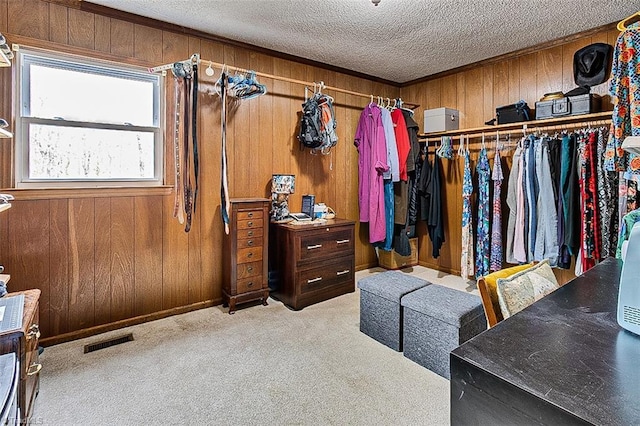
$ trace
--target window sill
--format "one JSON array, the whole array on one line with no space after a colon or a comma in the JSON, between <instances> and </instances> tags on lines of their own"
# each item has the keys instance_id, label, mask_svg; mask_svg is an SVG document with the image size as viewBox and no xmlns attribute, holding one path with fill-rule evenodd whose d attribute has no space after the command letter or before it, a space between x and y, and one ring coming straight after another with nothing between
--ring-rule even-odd
<instances>
[{"instance_id":1,"label":"window sill","mask_svg":"<svg viewBox=\"0 0 640 426\"><path fill-rule=\"evenodd\" d=\"M1 191L12 194L16 200L35 200L50 199L73 198L94 198L117 197L148 196L162 196L171 194L174 186L162 185L163 186L127 187L113 187L91 188L59 188L37 189L30 188L6 189Z\"/></svg>"}]
</instances>

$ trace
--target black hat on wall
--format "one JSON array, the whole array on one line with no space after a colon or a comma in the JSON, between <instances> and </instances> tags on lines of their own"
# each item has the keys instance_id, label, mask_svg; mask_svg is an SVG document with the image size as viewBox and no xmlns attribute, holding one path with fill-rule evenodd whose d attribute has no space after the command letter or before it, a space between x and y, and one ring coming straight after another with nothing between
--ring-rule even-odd
<instances>
[{"instance_id":1,"label":"black hat on wall","mask_svg":"<svg viewBox=\"0 0 640 426\"><path fill-rule=\"evenodd\" d=\"M613 47L605 43L595 43L584 47L575 52L574 56L573 67L574 77L575 83L579 86L587 86L591 87L602 83L606 81L609 75L611 67L611 62Z\"/></svg>"}]
</instances>

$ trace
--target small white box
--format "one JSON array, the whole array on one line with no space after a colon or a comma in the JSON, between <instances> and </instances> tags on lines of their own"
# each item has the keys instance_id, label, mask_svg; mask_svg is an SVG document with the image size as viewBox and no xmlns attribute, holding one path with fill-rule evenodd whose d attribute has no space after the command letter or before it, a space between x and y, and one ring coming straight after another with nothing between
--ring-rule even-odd
<instances>
[{"instance_id":1,"label":"small white box","mask_svg":"<svg viewBox=\"0 0 640 426\"><path fill-rule=\"evenodd\" d=\"M460 111L448 108L443 107L439 108L424 110L424 133L439 132L459 129L459 112Z\"/></svg>"}]
</instances>

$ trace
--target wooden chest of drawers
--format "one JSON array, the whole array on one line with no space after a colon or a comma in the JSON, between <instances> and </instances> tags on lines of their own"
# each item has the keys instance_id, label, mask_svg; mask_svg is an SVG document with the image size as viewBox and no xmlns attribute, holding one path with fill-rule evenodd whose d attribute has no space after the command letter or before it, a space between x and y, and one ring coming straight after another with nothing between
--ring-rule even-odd
<instances>
[{"instance_id":1,"label":"wooden chest of drawers","mask_svg":"<svg viewBox=\"0 0 640 426\"><path fill-rule=\"evenodd\" d=\"M296 310L355 290L354 222L342 219L335 219L323 224L307 224L303 225L285 224L272 224L272 241L270 247L271 266L278 278L277 288L271 295Z\"/></svg>"},{"instance_id":2,"label":"wooden chest of drawers","mask_svg":"<svg viewBox=\"0 0 640 426\"><path fill-rule=\"evenodd\" d=\"M0 354L15 353L19 363L18 402L18 406L22 423L28 424L33 411L34 402L39 390L39 372L41 368L38 358L38 344L40 333L38 326L39 320L39 297L41 293L39 289L34 289L20 292L10 293L6 297L21 294L25 296L22 328L0 334Z\"/></svg>"},{"instance_id":3,"label":"wooden chest of drawers","mask_svg":"<svg viewBox=\"0 0 640 426\"><path fill-rule=\"evenodd\" d=\"M270 200L265 198L257 199L230 199L231 206L229 222L230 232L224 239L223 262L223 304L229 307L229 314L234 313L237 304L256 300L260 300L266 306L269 293L267 281L268 271L268 232Z\"/></svg>"}]
</instances>

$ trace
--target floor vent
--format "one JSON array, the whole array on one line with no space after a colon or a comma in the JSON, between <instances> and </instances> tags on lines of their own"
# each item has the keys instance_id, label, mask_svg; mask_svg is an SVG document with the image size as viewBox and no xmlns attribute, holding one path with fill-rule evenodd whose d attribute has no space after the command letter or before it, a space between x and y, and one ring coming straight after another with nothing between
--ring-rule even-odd
<instances>
[{"instance_id":1,"label":"floor vent","mask_svg":"<svg viewBox=\"0 0 640 426\"><path fill-rule=\"evenodd\" d=\"M103 341L91 344L85 345L84 348L84 352L85 354L123 343L133 341L134 339L132 333L122 336Z\"/></svg>"}]
</instances>

